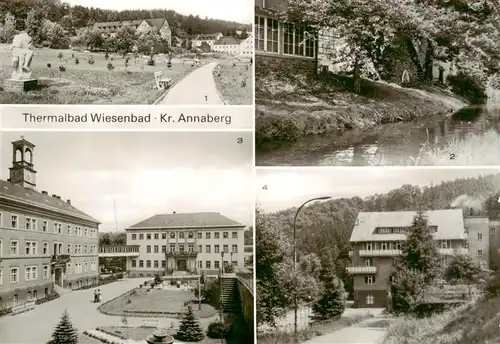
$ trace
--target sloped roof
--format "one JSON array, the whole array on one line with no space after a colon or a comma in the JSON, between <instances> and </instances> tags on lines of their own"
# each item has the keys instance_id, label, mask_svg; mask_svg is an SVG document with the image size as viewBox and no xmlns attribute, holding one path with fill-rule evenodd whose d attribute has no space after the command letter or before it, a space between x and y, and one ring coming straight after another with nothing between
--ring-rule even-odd
<instances>
[{"instance_id":1,"label":"sloped roof","mask_svg":"<svg viewBox=\"0 0 500 344\"><path fill-rule=\"evenodd\" d=\"M215 33L209 34L200 34L196 36L195 40L216 40L218 35L223 34L219 32Z\"/></svg>"},{"instance_id":2,"label":"sloped roof","mask_svg":"<svg viewBox=\"0 0 500 344\"><path fill-rule=\"evenodd\" d=\"M408 227L412 225L413 219L417 212L415 211L399 211L397 212L360 212L358 216L350 238L350 242L381 241L406 240L406 235L402 233L398 234L393 233L387 234L374 234L376 227ZM462 209L448 209L446 210L431 210L424 213L427 217L429 226L437 226L437 231L433 237L438 240L465 239L463 213Z\"/></svg>"},{"instance_id":3,"label":"sloped roof","mask_svg":"<svg viewBox=\"0 0 500 344\"><path fill-rule=\"evenodd\" d=\"M239 45L240 42L236 39L232 37L224 37L214 42L214 45Z\"/></svg>"},{"instance_id":4,"label":"sloped roof","mask_svg":"<svg viewBox=\"0 0 500 344\"><path fill-rule=\"evenodd\" d=\"M35 190L11 183L0 179L0 198L6 198L4 199L25 203L29 205L37 207L67 215L72 216L99 224L100 222L87 214L74 207L74 206L63 200L49 195L44 194Z\"/></svg>"},{"instance_id":5,"label":"sloped roof","mask_svg":"<svg viewBox=\"0 0 500 344\"><path fill-rule=\"evenodd\" d=\"M158 214L151 217L129 227L128 229L144 229L167 228L207 228L230 227L243 227L245 226L236 221L235 221L216 212L201 212L199 213L180 213Z\"/></svg>"},{"instance_id":6,"label":"sloped roof","mask_svg":"<svg viewBox=\"0 0 500 344\"><path fill-rule=\"evenodd\" d=\"M94 27L96 28L109 27L119 27L127 25L139 25L144 21L146 21L150 26L155 27L159 29L163 26L166 20L165 18L152 18L154 19L137 20L121 21L99 22L94 23Z\"/></svg>"}]
</instances>

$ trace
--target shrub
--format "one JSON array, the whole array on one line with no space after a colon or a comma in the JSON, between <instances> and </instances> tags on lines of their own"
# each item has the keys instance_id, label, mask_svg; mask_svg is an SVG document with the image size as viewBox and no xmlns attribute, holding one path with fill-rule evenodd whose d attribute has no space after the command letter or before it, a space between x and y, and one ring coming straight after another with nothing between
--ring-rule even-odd
<instances>
[{"instance_id":1,"label":"shrub","mask_svg":"<svg viewBox=\"0 0 500 344\"><path fill-rule=\"evenodd\" d=\"M75 64L78 65L79 64L79 60L77 56L75 59Z\"/></svg>"},{"instance_id":2,"label":"shrub","mask_svg":"<svg viewBox=\"0 0 500 344\"><path fill-rule=\"evenodd\" d=\"M470 76L463 73L460 73L456 75L450 75L446 78L451 87L452 92L467 99L471 104L481 104L485 102L486 98L485 89L479 81Z\"/></svg>"},{"instance_id":3,"label":"shrub","mask_svg":"<svg viewBox=\"0 0 500 344\"><path fill-rule=\"evenodd\" d=\"M59 69L61 72L65 72L66 70L66 66L62 65L61 66L60 64Z\"/></svg>"},{"instance_id":4,"label":"shrub","mask_svg":"<svg viewBox=\"0 0 500 344\"><path fill-rule=\"evenodd\" d=\"M111 71L115 68L114 66L110 61L107 65L107 69L110 71Z\"/></svg>"},{"instance_id":5,"label":"shrub","mask_svg":"<svg viewBox=\"0 0 500 344\"><path fill-rule=\"evenodd\" d=\"M152 55L151 54L151 58L149 60L148 58L147 65L152 66L156 65L155 64L155 61Z\"/></svg>"},{"instance_id":6,"label":"shrub","mask_svg":"<svg viewBox=\"0 0 500 344\"><path fill-rule=\"evenodd\" d=\"M95 64L95 58L93 56L89 56L87 60L88 64L92 65Z\"/></svg>"},{"instance_id":7,"label":"shrub","mask_svg":"<svg viewBox=\"0 0 500 344\"><path fill-rule=\"evenodd\" d=\"M219 322L213 322L209 324L207 332L207 335L209 338L216 339L226 338L229 330L229 328L223 324Z\"/></svg>"},{"instance_id":8,"label":"shrub","mask_svg":"<svg viewBox=\"0 0 500 344\"><path fill-rule=\"evenodd\" d=\"M57 56L60 60L61 58L62 60L63 56L62 52L59 52Z\"/></svg>"},{"instance_id":9,"label":"shrub","mask_svg":"<svg viewBox=\"0 0 500 344\"><path fill-rule=\"evenodd\" d=\"M107 61L109 58L109 53L106 51L104 56Z\"/></svg>"}]
</instances>

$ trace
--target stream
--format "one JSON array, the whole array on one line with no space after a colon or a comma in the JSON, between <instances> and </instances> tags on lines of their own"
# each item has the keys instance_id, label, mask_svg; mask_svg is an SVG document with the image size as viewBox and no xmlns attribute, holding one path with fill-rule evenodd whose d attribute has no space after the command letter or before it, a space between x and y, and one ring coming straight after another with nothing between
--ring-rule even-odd
<instances>
[{"instance_id":1,"label":"stream","mask_svg":"<svg viewBox=\"0 0 500 344\"><path fill-rule=\"evenodd\" d=\"M421 150L422 144L427 143L434 147L443 147L457 140L462 140L493 130L500 134L500 108L491 109L485 106L478 106L464 108L447 117L426 118L410 122L402 123L384 124L377 127L363 130L355 129L339 134L333 133L317 136L304 137L294 142L268 142L256 150L256 166L375 166L414 165L412 158L416 158Z\"/></svg>"}]
</instances>

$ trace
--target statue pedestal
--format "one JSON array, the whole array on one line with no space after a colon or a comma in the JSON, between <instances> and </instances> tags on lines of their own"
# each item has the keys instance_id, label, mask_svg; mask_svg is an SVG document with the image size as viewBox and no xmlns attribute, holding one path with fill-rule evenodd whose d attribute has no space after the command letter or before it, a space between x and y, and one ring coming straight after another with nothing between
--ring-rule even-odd
<instances>
[{"instance_id":1,"label":"statue pedestal","mask_svg":"<svg viewBox=\"0 0 500 344\"><path fill-rule=\"evenodd\" d=\"M15 79L8 79L4 81L4 91L11 92L24 92L32 90L37 88L38 84L38 80L33 78L29 78L31 79L25 79L21 80Z\"/></svg>"}]
</instances>

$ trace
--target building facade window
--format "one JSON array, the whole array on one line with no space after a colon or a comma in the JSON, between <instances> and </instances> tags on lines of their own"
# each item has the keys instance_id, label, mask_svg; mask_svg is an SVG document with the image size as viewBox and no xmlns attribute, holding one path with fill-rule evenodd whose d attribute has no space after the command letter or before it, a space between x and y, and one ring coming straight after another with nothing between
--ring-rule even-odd
<instances>
[{"instance_id":1,"label":"building facade window","mask_svg":"<svg viewBox=\"0 0 500 344\"><path fill-rule=\"evenodd\" d=\"M254 26L256 35L255 40L255 49L260 51L264 51L270 53L279 53L279 23L277 20L260 16L255 16Z\"/></svg>"},{"instance_id":2,"label":"building facade window","mask_svg":"<svg viewBox=\"0 0 500 344\"><path fill-rule=\"evenodd\" d=\"M478 233L477 236L477 240L480 241L482 240L482 233Z\"/></svg>"},{"instance_id":3,"label":"building facade window","mask_svg":"<svg viewBox=\"0 0 500 344\"><path fill-rule=\"evenodd\" d=\"M12 240L11 243L10 255L13 256L18 256L19 254L19 242L16 240Z\"/></svg>"},{"instance_id":4,"label":"building facade window","mask_svg":"<svg viewBox=\"0 0 500 344\"><path fill-rule=\"evenodd\" d=\"M19 216L17 215L11 215L11 228L18 229L19 221Z\"/></svg>"},{"instance_id":5,"label":"building facade window","mask_svg":"<svg viewBox=\"0 0 500 344\"><path fill-rule=\"evenodd\" d=\"M131 240L137 240L137 234L131 234Z\"/></svg>"},{"instance_id":6,"label":"building facade window","mask_svg":"<svg viewBox=\"0 0 500 344\"><path fill-rule=\"evenodd\" d=\"M36 255L37 253L37 243L34 241L26 241L25 244L25 254L28 255Z\"/></svg>"},{"instance_id":7,"label":"building facade window","mask_svg":"<svg viewBox=\"0 0 500 344\"><path fill-rule=\"evenodd\" d=\"M313 34L309 32L306 28L289 23L285 23L283 27L283 54L288 55L307 57L315 57L315 39Z\"/></svg>"},{"instance_id":8,"label":"building facade window","mask_svg":"<svg viewBox=\"0 0 500 344\"><path fill-rule=\"evenodd\" d=\"M211 253L211 246L210 245L206 245L205 248L205 253Z\"/></svg>"},{"instance_id":9,"label":"building facade window","mask_svg":"<svg viewBox=\"0 0 500 344\"><path fill-rule=\"evenodd\" d=\"M477 256L483 256L483 250L478 250L477 252Z\"/></svg>"},{"instance_id":10,"label":"building facade window","mask_svg":"<svg viewBox=\"0 0 500 344\"><path fill-rule=\"evenodd\" d=\"M131 267L134 268L136 267L137 261L135 260L131 260Z\"/></svg>"},{"instance_id":11,"label":"building facade window","mask_svg":"<svg viewBox=\"0 0 500 344\"><path fill-rule=\"evenodd\" d=\"M229 235L229 233L227 232L223 232L223 239L228 239Z\"/></svg>"},{"instance_id":12,"label":"building facade window","mask_svg":"<svg viewBox=\"0 0 500 344\"><path fill-rule=\"evenodd\" d=\"M365 276L364 278L366 286L367 285L373 285L375 282L375 277L373 276Z\"/></svg>"},{"instance_id":13,"label":"building facade window","mask_svg":"<svg viewBox=\"0 0 500 344\"><path fill-rule=\"evenodd\" d=\"M370 293L370 295L369 293L366 297L366 304L369 305L373 305L374 303L374 295Z\"/></svg>"},{"instance_id":14,"label":"building facade window","mask_svg":"<svg viewBox=\"0 0 500 344\"><path fill-rule=\"evenodd\" d=\"M238 237L238 232L232 232L232 237L233 239L237 239Z\"/></svg>"},{"instance_id":15,"label":"building facade window","mask_svg":"<svg viewBox=\"0 0 500 344\"><path fill-rule=\"evenodd\" d=\"M10 269L10 282L13 283L17 283L19 280L19 269L18 267L14 267Z\"/></svg>"}]
</instances>

